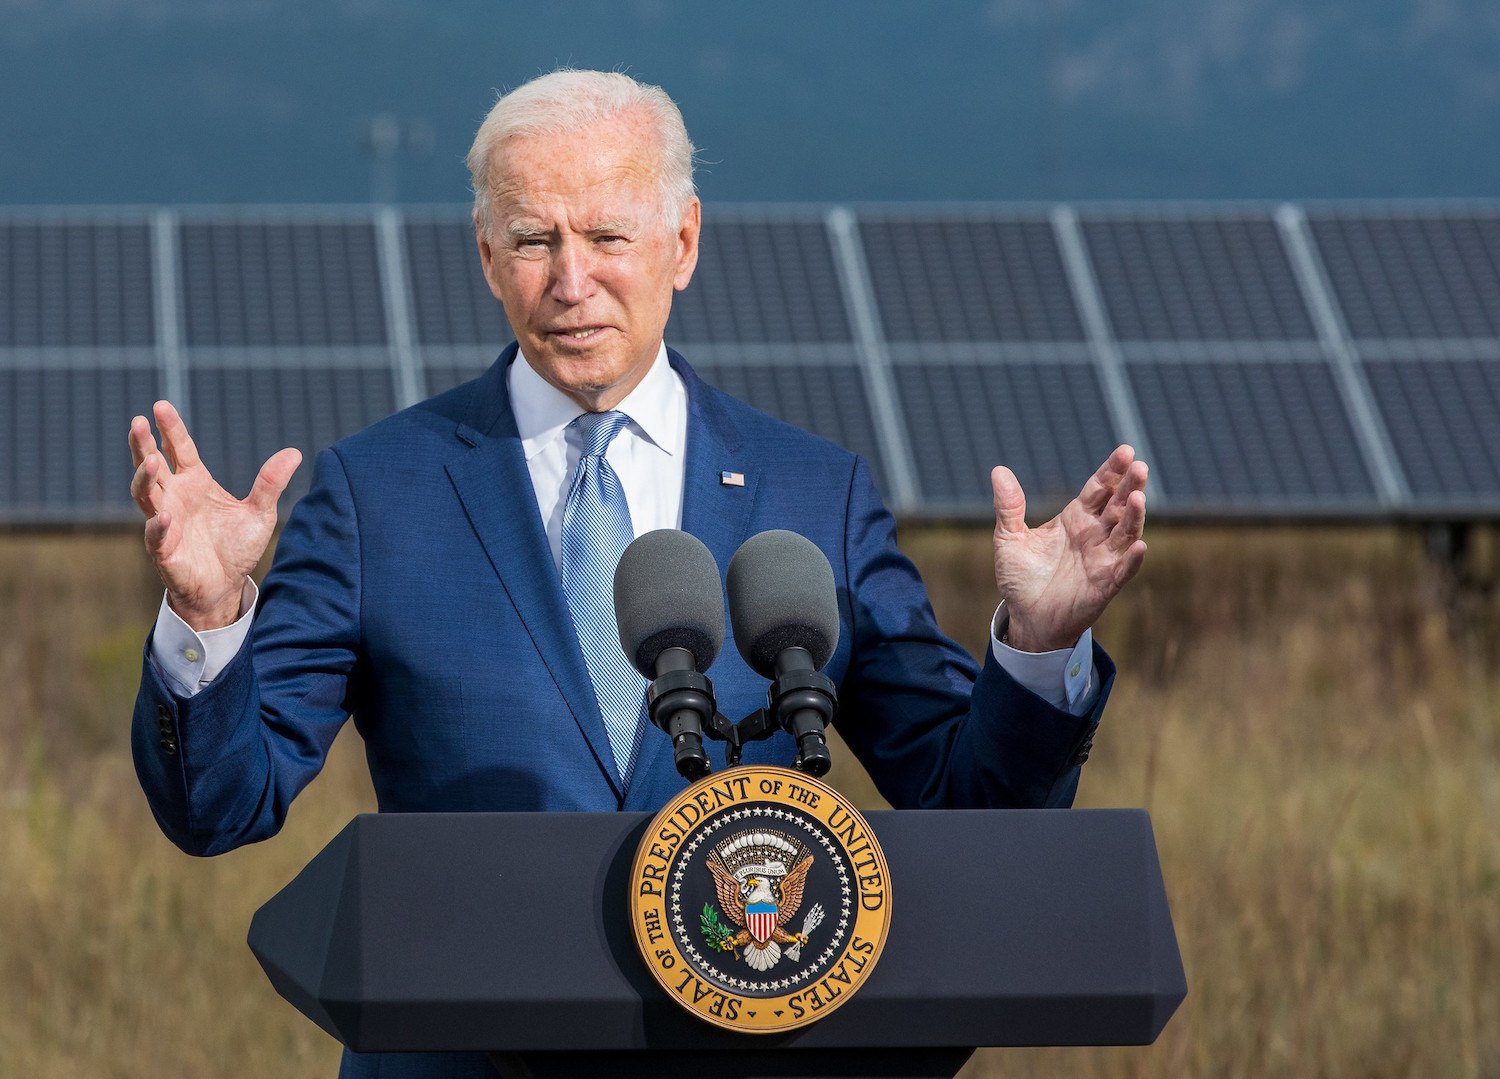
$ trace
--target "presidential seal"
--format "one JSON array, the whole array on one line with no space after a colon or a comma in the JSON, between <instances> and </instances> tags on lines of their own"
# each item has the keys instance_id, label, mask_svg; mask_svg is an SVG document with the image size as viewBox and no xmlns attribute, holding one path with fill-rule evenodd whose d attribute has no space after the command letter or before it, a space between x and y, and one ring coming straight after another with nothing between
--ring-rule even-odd
<instances>
[{"instance_id":1,"label":"presidential seal","mask_svg":"<svg viewBox=\"0 0 1500 1079\"><path fill-rule=\"evenodd\" d=\"M847 1001L873 970L885 940L890 914L890 880L878 842L857 810L839 792L801 772L755 765L713 774L690 787L660 811L647 830L633 862L630 914L637 943L646 965L670 997L702 1019L724 1028L753 1033L786 1031L810 1024Z\"/></svg>"}]
</instances>

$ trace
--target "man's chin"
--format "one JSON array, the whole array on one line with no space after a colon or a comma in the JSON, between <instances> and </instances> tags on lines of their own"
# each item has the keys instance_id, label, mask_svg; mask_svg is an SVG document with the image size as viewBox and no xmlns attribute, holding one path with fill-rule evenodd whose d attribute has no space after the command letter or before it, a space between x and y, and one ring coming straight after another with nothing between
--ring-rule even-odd
<instances>
[{"instance_id":1,"label":"man's chin","mask_svg":"<svg viewBox=\"0 0 1500 1079\"><path fill-rule=\"evenodd\" d=\"M554 386L591 410L606 410L611 408L626 396L632 387L628 371L622 374L616 369L601 371L597 369L570 370L554 368L558 376L550 380Z\"/></svg>"}]
</instances>

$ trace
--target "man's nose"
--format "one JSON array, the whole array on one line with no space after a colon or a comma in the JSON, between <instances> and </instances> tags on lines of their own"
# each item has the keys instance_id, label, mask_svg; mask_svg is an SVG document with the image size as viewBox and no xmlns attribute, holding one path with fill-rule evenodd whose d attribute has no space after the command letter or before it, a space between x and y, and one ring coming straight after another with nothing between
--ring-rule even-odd
<instances>
[{"instance_id":1,"label":"man's nose","mask_svg":"<svg viewBox=\"0 0 1500 1079\"><path fill-rule=\"evenodd\" d=\"M555 299L565 304L577 304L588 298L594 288L593 261L586 244L564 242L558 247L554 256L552 292Z\"/></svg>"}]
</instances>

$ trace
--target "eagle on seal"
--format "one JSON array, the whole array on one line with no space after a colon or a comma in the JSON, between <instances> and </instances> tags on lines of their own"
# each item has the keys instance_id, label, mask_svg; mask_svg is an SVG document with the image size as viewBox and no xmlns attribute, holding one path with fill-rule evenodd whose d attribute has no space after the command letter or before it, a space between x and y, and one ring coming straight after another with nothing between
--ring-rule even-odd
<instances>
[{"instance_id":1,"label":"eagle on seal","mask_svg":"<svg viewBox=\"0 0 1500 1079\"><path fill-rule=\"evenodd\" d=\"M769 970L781 957L781 945L792 943L800 945L806 942L806 934L786 932L784 927L794 917L801 905L807 872L813 863L813 855L807 854L789 870L784 870L784 863L742 868L739 873L731 873L717 856L707 860L714 877L718 898L730 921L739 928L738 932L720 942L718 947L726 952L743 947L743 957L749 966L759 971ZM770 931L753 932L748 922L756 922L747 913L747 907L774 914L774 923L762 920L760 924L769 927Z\"/></svg>"}]
</instances>

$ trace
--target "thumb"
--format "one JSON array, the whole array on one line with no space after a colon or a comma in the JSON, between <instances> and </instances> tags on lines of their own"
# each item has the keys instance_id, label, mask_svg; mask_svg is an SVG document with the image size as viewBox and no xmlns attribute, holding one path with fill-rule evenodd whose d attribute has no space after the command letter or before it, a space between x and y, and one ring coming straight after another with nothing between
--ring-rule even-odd
<instances>
[{"instance_id":1,"label":"thumb","mask_svg":"<svg viewBox=\"0 0 1500 1079\"><path fill-rule=\"evenodd\" d=\"M280 496L303 458L300 451L289 447L279 451L267 460L260 470L250 492L245 501L252 508L261 513L274 513Z\"/></svg>"},{"instance_id":2,"label":"thumb","mask_svg":"<svg viewBox=\"0 0 1500 1079\"><path fill-rule=\"evenodd\" d=\"M1025 520L1026 504L1024 492L1013 472L1007 466L999 465L992 470L991 479L997 532L1019 533L1026 530Z\"/></svg>"}]
</instances>

